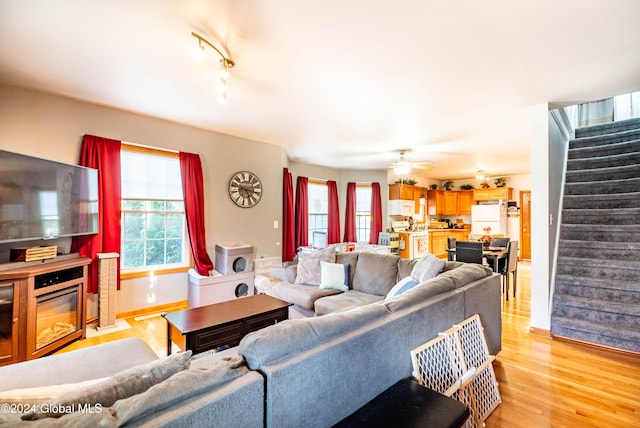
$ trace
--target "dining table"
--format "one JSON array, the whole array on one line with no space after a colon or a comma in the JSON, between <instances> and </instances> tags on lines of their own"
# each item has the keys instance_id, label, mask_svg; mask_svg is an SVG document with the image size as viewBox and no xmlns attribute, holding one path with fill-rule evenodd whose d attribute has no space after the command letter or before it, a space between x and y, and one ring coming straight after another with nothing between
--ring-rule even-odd
<instances>
[{"instance_id":1,"label":"dining table","mask_svg":"<svg viewBox=\"0 0 640 428\"><path fill-rule=\"evenodd\" d=\"M490 246L483 248L483 257L486 259L487 263L491 265L494 272L499 272L499 261L507 257L507 247L494 247Z\"/></svg>"}]
</instances>

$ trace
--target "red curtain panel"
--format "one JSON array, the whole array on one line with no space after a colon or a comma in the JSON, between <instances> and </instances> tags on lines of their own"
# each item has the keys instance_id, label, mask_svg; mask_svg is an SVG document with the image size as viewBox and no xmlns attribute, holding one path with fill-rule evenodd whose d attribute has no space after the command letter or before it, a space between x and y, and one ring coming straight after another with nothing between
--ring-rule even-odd
<instances>
[{"instance_id":1,"label":"red curtain panel","mask_svg":"<svg viewBox=\"0 0 640 428\"><path fill-rule=\"evenodd\" d=\"M206 250L206 240L204 214L203 178L201 162L199 155L190 153L180 152L179 157L183 195L188 235L195 264L195 268L200 275L208 276L210 271L214 269L214 265Z\"/></svg>"},{"instance_id":2,"label":"red curtain panel","mask_svg":"<svg viewBox=\"0 0 640 428\"><path fill-rule=\"evenodd\" d=\"M80 255L91 258L92 262L89 268L87 293L98 293L98 264L96 254L108 252L121 253L121 196L120 141L85 134L81 147L79 165L98 169L98 203L99 207L98 214L99 230L98 234L74 237L72 241L72 252L76 252ZM117 289L121 288L118 274L117 283ZM118 258L118 273L120 268Z\"/></svg>"},{"instance_id":3,"label":"red curtain panel","mask_svg":"<svg viewBox=\"0 0 640 428\"><path fill-rule=\"evenodd\" d=\"M295 248L298 249L299 247L308 245L308 178L299 176L297 179L296 192L295 226Z\"/></svg>"},{"instance_id":4,"label":"red curtain panel","mask_svg":"<svg viewBox=\"0 0 640 428\"><path fill-rule=\"evenodd\" d=\"M381 196L380 183L376 182L372 183L371 206L370 240L369 244L377 244L378 240L379 233L382 232L382 213Z\"/></svg>"},{"instance_id":5,"label":"red curtain panel","mask_svg":"<svg viewBox=\"0 0 640 428\"><path fill-rule=\"evenodd\" d=\"M346 206L345 217L345 221L344 242L357 242L356 223L356 182L348 182L347 185Z\"/></svg>"},{"instance_id":6,"label":"red curtain panel","mask_svg":"<svg viewBox=\"0 0 640 428\"><path fill-rule=\"evenodd\" d=\"M283 173L283 235L282 258L283 262L292 261L295 257L296 252L295 241L295 229L294 206L294 196L292 175L288 168L284 168Z\"/></svg>"},{"instance_id":7,"label":"red curtain panel","mask_svg":"<svg viewBox=\"0 0 640 428\"><path fill-rule=\"evenodd\" d=\"M335 181L327 181L328 197L328 224L327 243L331 244L340 243L340 226L339 203L337 184Z\"/></svg>"}]
</instances>

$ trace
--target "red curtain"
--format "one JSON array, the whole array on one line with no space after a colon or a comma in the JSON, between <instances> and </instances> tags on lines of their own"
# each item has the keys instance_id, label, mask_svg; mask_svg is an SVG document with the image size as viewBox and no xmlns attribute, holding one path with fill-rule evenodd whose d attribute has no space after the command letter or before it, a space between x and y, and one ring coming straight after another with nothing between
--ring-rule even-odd
<instances>
[{"instance_id":1,"label":"red curtain","mask_svg":"<svg viewBox=\"0 0 640 428\"><path fill-rule=\"evenodd\" d=\"M98 169L98 215L99 229L98 234L73 237L71 251L90 258L92 262L89 268L87 288L87 293L98 293L98 263L96 254L110 252L121 253L121 183L120 154L121 142L91 135L85 135L81 147L79 165ZM120 289L119 274L117 280L117 289ZM118 258L118 273L120 268Z\"/></svg>"},{"instance_id":2,"label":"red curtain","mask_svg":"<svg viewBox=\"0 0 640 428\"><path fill-rule=\"evenodd\" d=\"M215 268L206 250L206 240L204 214L204 208L203 177L200 157L196 154L180 152L179 156L185 213L188 233L196 270L201 275L208 276L210 271Z\"/></svg>"},{"instance_id":3,"label":"red curtain","mask_svg":"<svg viewBox=\"0 0 640 428\"><path fill-rule=\"evenodd\" d=\"M294 196L292 175L288 168L284 168L283 175L283 235L282 258L283 262L292 261L295 257L296 252L295 241L295 229L294 206Z\"/></svg>"},{"instance_id":4,"label":"red curtain","mask_svg":"<svg viewBox=\"0 0 640 428\"><path fill-rule=\"evenodd\" d=\"M308 245L308 178L299 176L297 179L296 194L295 225L295 248L298 249L299 247Z\"/></svg>"},{"instance_id":5,"label":"red curtain","mask_svg":"<svg viewBox=\"0 0 640 428\"><path fill-rule=\"evenodd\" d=\"M380 184L376 182L371 184L372 188L371 199L371 212L370 235L370 244L377 244L380 231L382 233L382 216L381 195Z\"/></svg>"},{"instance_id":6,"label":"red curtain","mask_svg":"<svg viewBox=\"0 0 640 428\"><path fill-rule=\"evenodd\" d=\"M328 224L327 243L331 244L340 243L340 227L339 204L337 185L336 181L327 181L328 197Z\"/></svg>"},{"instance_id":7,"label":"red curtain","mask_svg":"<svg viewBox=\"0 0 640 428\"><path fill-rule=\"evenodd\" d=\"M354 182L347 183L346 206L345 221L344 242L357 242L356 221L356 183Z\"/></svg>"}]
</instances>

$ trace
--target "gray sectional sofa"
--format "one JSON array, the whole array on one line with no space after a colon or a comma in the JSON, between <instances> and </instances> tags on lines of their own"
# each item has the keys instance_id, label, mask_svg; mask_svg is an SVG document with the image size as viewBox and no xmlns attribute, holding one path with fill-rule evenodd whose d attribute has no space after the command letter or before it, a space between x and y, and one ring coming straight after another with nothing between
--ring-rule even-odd
<instances>
[{"instance_id":1,"label":"gray sectional sofa","mask_svg":"<svg viewBox=\"0 0 640 428\"><path fill-rule=\"evenodd\" d=\"M326 315L288 320L246 335L238 347L191 361L190 367L166 378L144 392L118 400L99 414L74 414L44 421L61 423L121 425L127 426L328 427L343 419L400 379L411 375L410 350L428 341L444 330L476 313L481 317L490 353L495 354L501 350L501 295L499 275L479 265L446 262L440 274L395 297L384 297L380 282L370 290L361 281L365 274L391 278L390 271L380 275L379 267L393 270L393 281L412 272L415 263L381 255L365 256L361 255L337 256L335 260L353 264L354 268L349 274L350 290L342 293L331 293ZM0 391L22 387L74 382L100 377L114 378L125 367L153 364L155 358L141 342L130 339L116 342L0 368ZM0 421L10 424L18 421L15 415L0 415ZM361 300L361 293L376 296L371 304ZM377 265L375 271L369 268L372 261ZM34 421L24 421L25 426L32 426ZM317 302L329 296L314 299L314 309ZM161 360L181 358L179 354ZM12 379L6 387L4 379Z\"/></svg>"}]
</instances>

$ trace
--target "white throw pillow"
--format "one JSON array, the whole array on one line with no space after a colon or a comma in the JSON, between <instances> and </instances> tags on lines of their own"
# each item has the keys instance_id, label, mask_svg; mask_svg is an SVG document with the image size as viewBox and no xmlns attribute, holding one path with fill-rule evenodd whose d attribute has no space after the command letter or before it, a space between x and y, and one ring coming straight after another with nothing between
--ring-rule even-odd
<instances>
[{"instance_id":1,"label":"white throw pillow","mask_svg":"<svg viewBox=\"0 0 640 428\"><path fill-rule=\"evenodd\" d=\"M415 265L411 273L411 276L420 282L424 282L437 276L443 269L445 265L445 261L437 258L431 254L427 253L421 258L418 261Z\"/></svg>"},{"instance_id":2,"label":"white throw pillow","mask_svg":"<svg viewBox=\"0 0 640 428\"><path fill-rule=\"evenodd\" d=\"M321 276L320 289L331 289L343 291L347 291L348 287L349 271L349 264L343 264L331 263L323 261L320 261L321 269Z\"/></svg>"},{"instance_id":3,"label":"white throw pillow","mask_svg":"<svg viewBox=\"0 0 640 428\"><path fill-rule=\"evenodd\" d=\"M407 276L398 282L387 294L385 298L385 303L389 299L401 294L421 283L411 276Z\"/></svg>"}]
</instances>

